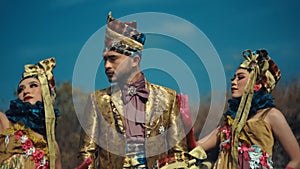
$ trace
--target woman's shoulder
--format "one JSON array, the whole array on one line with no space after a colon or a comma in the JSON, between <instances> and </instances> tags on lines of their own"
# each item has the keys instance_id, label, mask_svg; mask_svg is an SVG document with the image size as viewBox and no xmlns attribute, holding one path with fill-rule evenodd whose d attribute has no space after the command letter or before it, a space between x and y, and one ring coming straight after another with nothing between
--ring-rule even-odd
<instances>
[{"instance_id":1,"label":"woman's shoulder","mask_svg":"<svg viewBox=\"0 0 300 169\"><path fill-rule=\"evenodd\" d=\"M267 110L268 112L266 116L267 117L271 119L278 118L280 118L284 117L282 113L279 109L275 108L269 108L271 109Z\"/></svg>"},{"instance_id":2,"label":"woman's shoulder","mask_svg":"<svg viewBox=\"0 0 300 169\"><path fill-rule=\"evenodd\" d=\"M286 120L283 114L279 109L275 108L271 108L266 115L265 120L269 123L270 123L271 126L278 125L280 126L281 123L285 123L286 121Z\"/></svg>"},{"instance_id":3,"label":"woman's shoulder","mask_svg":"<svg viewBox=\"0 0 300 169\"><path fill-rule=\"evenodd\" d=\"M6 118L6 115L2 112L0 110L0 118L3 119L1 118L5 116Z\"/></svg>"},{"instance_id":4,"label":"woman's shoulder","mask_svg":"<svg viewBox=\"0 0 300 169\"><path fill-rule=\"evenodd\" d=\"M9 128L9 121L5 114L2 112L0 112L0 133L1 133L8 128Z\"/></svg>"},{"instance_id":5,"label":"woman's shoulder","mask_svg":"<svg viewBox=\"0 0 300 169\"><path fill-rule=\"evenodd\" d=\"M0 111L0 121L1 125L3 121L4 123L7 119L8 122L8 119L4 113Z\"/></svg>"}]
</instances>

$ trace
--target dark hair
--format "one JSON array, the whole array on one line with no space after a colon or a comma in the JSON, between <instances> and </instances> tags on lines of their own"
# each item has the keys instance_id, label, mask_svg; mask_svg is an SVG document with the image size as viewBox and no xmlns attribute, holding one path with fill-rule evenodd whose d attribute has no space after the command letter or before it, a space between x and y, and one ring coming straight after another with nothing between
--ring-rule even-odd
<instances>
[{"instance_id":1,"label":"dark hair","mask_svg":"<svg viewBox=\"0 0 300 169\"><path fill-rule=\"evenodd\" d=\"M28 76L21 79L18 84L16 92L17 94L21 93L19 91L19 86L22 81L29 78L34 78L38 80L38 76L36 75L32 75L34 76Z\"/></svg>"}]
</instances>

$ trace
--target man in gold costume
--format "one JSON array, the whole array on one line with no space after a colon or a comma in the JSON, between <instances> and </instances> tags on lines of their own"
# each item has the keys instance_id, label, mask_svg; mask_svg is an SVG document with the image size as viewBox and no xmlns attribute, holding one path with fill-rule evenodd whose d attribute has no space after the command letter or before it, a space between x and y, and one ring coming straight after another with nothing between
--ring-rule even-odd
<instances>
[{"instance_id":1,"label":"man in gold costume","mask_svg":"<svg viewBox=\"0 0 300 169\"><path fill-rule=\"evenodd\" d=\"M122 22L112 17L110 12L107 21L105 40L105 48L103 54L105 72L109 81L113 84L108 88L91 93L85 111L85 118L82 128L80 148L79 153L83 161L91 157L92 161L88 168L104 168L108 169L135 168L139 168L143 169L152 168L158 160L166 157L171 154L177 154L176 159L185 158L185 152L187 152L187 145L184 128L180 113L180 107L176 91L165 87L153 84L147 81L140 69L140 64L142 52L145 40L145 35L136 29L136 22Z\"/></svg>"}]
</instances>

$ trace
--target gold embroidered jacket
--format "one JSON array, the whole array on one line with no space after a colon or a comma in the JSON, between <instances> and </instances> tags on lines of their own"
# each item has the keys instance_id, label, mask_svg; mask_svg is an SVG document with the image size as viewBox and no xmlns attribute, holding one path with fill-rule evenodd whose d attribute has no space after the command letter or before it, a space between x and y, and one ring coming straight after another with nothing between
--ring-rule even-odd
<instances>
[{"instance_id":1,"label":"gold embroidered jacket","mask_svg":"<svg viewBox=\"0 0 300 169\"><path fill-rule=\"evenodd\" d=\"M123 103L121 99L121 91L115 86L113 86L105 89L96 91L91 94L84 114L85 118L81 124L82 128L79 154L83 160L90 157L94 160L89 166L90 168L122 169L124 164L125 154L126 139L125 137L125 122L123 108ZM145 149L147 160L147 167L150 169L157 160L175 152L186 152L187 148L184 129L179 110L179 104L176 95L176 91L171 89L150 83L146 81L146 87L150 92L145 111L146 111L145 135L146 139L145 144Z\"/></svg>"}]
</instances>

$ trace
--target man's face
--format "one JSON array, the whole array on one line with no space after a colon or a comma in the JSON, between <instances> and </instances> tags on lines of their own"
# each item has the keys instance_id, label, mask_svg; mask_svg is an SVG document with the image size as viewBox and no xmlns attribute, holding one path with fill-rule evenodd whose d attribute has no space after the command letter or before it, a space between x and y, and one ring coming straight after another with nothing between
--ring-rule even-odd
<instances>
[{"instance_id":1,"label":"man's face","mask_svg":"<svg viewBox=\"0 0 300 169\"><path fill-rule=\"evenodd\" d=\"M109 82L126 82L130 76L132 72L132 67L133 69L134 63L133 58L116 52L114 51L107 51L103 53L104 63L105 68L105 72L108 78Z\"/></svg>"}]
</instances>

